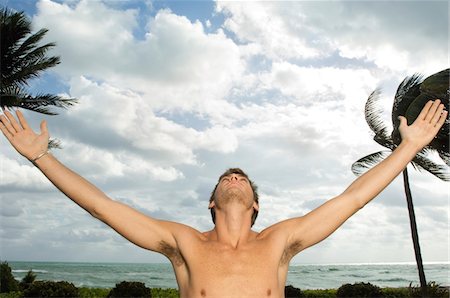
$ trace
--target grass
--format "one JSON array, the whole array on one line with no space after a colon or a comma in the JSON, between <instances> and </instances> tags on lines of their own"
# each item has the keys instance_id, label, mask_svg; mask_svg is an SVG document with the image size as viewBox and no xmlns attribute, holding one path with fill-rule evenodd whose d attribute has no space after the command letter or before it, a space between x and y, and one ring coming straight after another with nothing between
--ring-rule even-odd
<instances>
[{"instance_id":1,"label":"grass","mask_svg":"<svg viewBox=\"0 0 450 298\"><path fill-rule=\"evenodd\" d=\"M107 297L110 290L109 288L92 288L83 287L79 288L80 298L102 298ZM318 289L316 290L302 290L305 298L336 298L337 289ZM407 287L402 288L381 288L385 298L403 298L412 297L410 289ZM169 288L168 289L156 288L152 288L152 298L178 298L179 296L178 290ZM9 293L0 293L0 298L18 298L22 297L22 292L11 292Z\"/></svg>"},{"instance_id":2,"label":"grass","mask_svg":"<svg viewBox=\"0 0 450 298\"><path fill-rule=\"evenodd\" d=\"M381 288L384 298L402 298L419 297L418 292L418 288L412 287L403 287L399 288ZM111 289L107 288L96 288L78 287L80 298L102 298L107 297ZM317 289L313 290L302 290L303 296L305 298L336 298L337 289ZM179 293L177 289L167 288L152 288L152 298L179 298ZM430 289L436 289L428 297L449 297L449 289L440 287L437 286ZM22 292L11 292L9 293L0 293L0 298L22 298Z\"/></svg>"}]
</instances>

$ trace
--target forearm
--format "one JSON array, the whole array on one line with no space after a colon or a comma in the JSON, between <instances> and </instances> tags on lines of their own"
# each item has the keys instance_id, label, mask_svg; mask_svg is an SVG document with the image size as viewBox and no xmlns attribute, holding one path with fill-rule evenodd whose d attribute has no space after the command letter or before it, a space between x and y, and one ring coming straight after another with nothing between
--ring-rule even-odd
<instances>
[{"instance_id":1,"label":"forearm","mask_svg":"<svg viewBox=\"0 0 450 298\"><path fill-rule=\"evenodd\" d=\"M92 215L97 217L96 206L97 206L109 199L104 193L88 181L62 164L52 154L48 154L38 159L35 163L34 163L45 176L62 192L68 197Z\"/></svg>"},{"instance_id":2,"label":"forearm","mask_svg":"<svg viewBox=\"0 0 450 298\"><path fill-rule=\"evenodd\" d=\"M350 195L358 201L361 208L374 198L396 178L404 169L407 165L414 157L420 149L414 144L407 142L402 142L387 158L358 178L344 191L344 195Z\"/></svg>"}]
</instances>

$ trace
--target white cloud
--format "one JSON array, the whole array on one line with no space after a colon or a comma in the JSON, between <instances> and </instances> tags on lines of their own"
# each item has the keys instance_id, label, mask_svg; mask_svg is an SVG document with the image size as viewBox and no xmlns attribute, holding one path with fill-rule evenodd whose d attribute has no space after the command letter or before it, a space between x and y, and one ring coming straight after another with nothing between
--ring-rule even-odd
<instances>
[{"instance_id":1,"label":"white cloud","mask_svg":"<svg viewBox=\"0 0 450 298\"><path fill-rule=\"evenodd\" d=\"M71 97L78 97L81 103L56 117L48 118L51 135L62 140L63 149L54 153L60 160L96 184L110 196L157 218L179 221L203 230L213 227L207 208L209 195L222 171L231 166L241 166L260 187L261 212L255 226L259 230L282 219L303 214L341 192L355 178L350 170L351 163L364 155L383 149L374 142L363 116L365 99L378 84L384 86L383 104L388 122L393 92L404 76L420 71L427 74L444 68L448 61L447 30L440 18L414 18L425 10L439 16L440 3L420 5L416 3L335 1L331 2L218 2L217 12L211 12L210 22L204 20L207 32L202 23L165 9L148 14L136 9L121 10L119 5L104 1L74 1L69 5L43 0L38 2L34 26L48 28L48 41L56 41L55 53L61 56L62 62L56 70ZM41 248L35 259L46 259L56 256L69 260L161 260L128 245L125 241L84 213L50 185L35 168L27 164L11 149L6 149L1 156L2 203L9 206L2 210L2 238L8 239L4 256L18 259L25 254L28 243ZM408 223L401 182L398 178L374 203L367 206L330 239L295 259L301 262L390 261L411 260ZM424 260L446 260L445 244L432 244L433 230L440 241L445 238L448 188L429 174L412 174L416 204L425 241ZM89 252L76 254L79 247L97 237L108 243L108 251L101 245L89 244ZM216 15L224 16L223 28L207 34L218 25ZM28 113L32 127L38 127L38 116ZM361 254L360 243L376 243L368 247ZM68 239L78 242L67 248ZM15 199L24 204L7 204ZM377 243L387 244L381 251ZM37 226L29 227L26 222L34 222Z\"/></svg>"},{"instance_id":2,"label":"white cloud","mask_svg":"<svg viewBox=\"0 0 450 298\"><path fill-rule=\"evenodd\" d=\"M37 26L49 28L48 39L60 41L55 51L65 61L58 68L60 74L74 76L88 76L100 81L107 81L117 87L133 90L144 94L152 108L167 109L195 110L206 113L213 112L217 105L216 101L221 101L244 68L240 59L238 47L220 31L206 34L202 24L197 21L193 23L185 17L176 15L169 10L160 10L154 17L149 19L145 36L142 41L133 37L133 29L137 23L135 10L117 11L98 1L81 1L73 8L46 0L38 2L39 14L33 18Z\"/></svg>"},{"instance_id":3,"label":"white cloud","mask_svg":"<svg viewBox=\"0 0 450 298\"><path fill-rule=\"evenodd\" d=\"M72 123L82 123L87 127L91 126L94 130L103 127L105 132L112 135L117 134L123 139L120 141L140 152L151 160L152 156L141 151L158 151L166 157L162 160L152 159L156 164L184 164L182 163L193 164L197 163L194 150L202 149L210 151L231 152L235 150L238 144L236 137L231 130L219 125L212 126L202 131L197 130L183 126L163 117L158 117L153 113L152 104L144 97L128 90L123 90L106 83L97 84L83 77L71 80L71 94L79 99L81 103L72 109L66 116ZM102 153L103 158L109 155ZM88 131L83 134L93 133ZM161 158L160 154L155 158Z\"/></svg>"},{"instance_id":4,"label":"white cloud","mask_svg":"<svg viewBox=\"0 0 450 298\"><path fill-rule=\"evenodd\" d=\"M235 34L239 40L244 43L254 43L260 45L261 53L274 60L294 58L311 58L319 56L323 53L321 50L308 44L305 36L296 34L296 28L292 28L291 20L278 13L279 4L270 2L249 2L217 1L217 11L224 13L228 16L224 23L224 27ZM301 12L296 16L300 20L304 17Z\"/></svg>"},{"instance_id":5,"label":"white cloud","mask_svg":"<svg viewBox=\"0 0 450 298\"><path fill-rule=\"evenodd\" d=\"M50 185L46 178L42 176L41 172L35 167L31 163L28 165L24 164L16 159L11 159L2 154L0 155L2 172L0 174L0 185L3 187L14 187L20 189L49 189Z\"/></svg>"},{"instance_id":6,"label":"white cloud","mask_svg":"<svg viewBox=\"0 0 450 298\"><path fill-rule=\"evenodd\" d=\"M234 33L243 43L254 43L261 46L260 52L276 61L292 59L297 60L328 57L337 52L343 57L360 59L361 64L371 62L383 70L396 72L402 76L410 69L427 73L442 69L447 62L448 45L447 40L447 7L445 3L436 3L425 8L422 1L408 2L408 9L405 9L405 2L329 1L309 2L305 1L259 2L245 2L219 1L216 8L227 15L224 27ZM434 17L423 19L426 14ZM423 57L433 57L431 61Z\"/></svg>"},{"instance_id":7,"label":"white cloud","mask_svg":"<svg viewBox=\"0 0 450 298\"><path fill-rule=\"evenodd\" d=\"M262 80L268 88L278 88L283 94L297 98L302 104L322 104L325 102L334 102L335 105L348 108L349 104L360 103L370 92L376 88L378 80L367 69L341 69L333 67L323 67L319 68L307 67L302 67L286 62L272 64L271 72L263 76Z\"/></svg>"}]
</instances>

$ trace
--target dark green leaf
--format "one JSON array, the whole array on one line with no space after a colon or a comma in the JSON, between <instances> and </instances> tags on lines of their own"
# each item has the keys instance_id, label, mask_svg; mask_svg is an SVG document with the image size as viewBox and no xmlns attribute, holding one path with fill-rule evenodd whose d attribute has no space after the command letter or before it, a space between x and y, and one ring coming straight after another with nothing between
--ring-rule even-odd
<instances>
[{"instance_id":1,"label":"dark green leaf","mask_svg":"<svg viewBox=\"0 0 450 298\"><path fill-rule=\"evenodd\" d=\"M378 151L380 152L373 153L366 156L356 161L356 162L352 164L351 168L352 172L356 175L360 175L362 174L380 162L389 155L390 151Z\"/></svg>"},{"instance_id":2,"label":"dark green leaf","mask_svg":"<svg viewBox=\"0 0 450 298\"><path fill-rule=\"evenodd\" d=\"M430 160L427 156L426 151L422 151L417 154L412 163L420 170L421 169L427 171L440 179L444 181L450 181L450 167L446 165L441 165L434 162Z\"/></svg>"},{"instance_id":3,"label":"dark green leaf","mask_svg":"<svg viewBox=\"0 0 450 298\"><path fill-rule=\"evenodd\" d=\"M434 99L438 98L448 103L449 98L449 77L450 69L445 69L426 78L422 83L420 87L420 91L424 94L428 94ZM449 108L448 104L446 106L447 110Z\"/></svg>"}]
</instances>

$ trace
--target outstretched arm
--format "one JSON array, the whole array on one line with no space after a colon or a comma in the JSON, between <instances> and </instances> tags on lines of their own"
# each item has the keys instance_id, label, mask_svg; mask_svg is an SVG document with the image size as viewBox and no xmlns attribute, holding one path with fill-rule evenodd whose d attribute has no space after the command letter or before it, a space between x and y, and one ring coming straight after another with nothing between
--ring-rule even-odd
<instances>
[{"instance_id":1,"label":"outstretched arm","mask_svg":"<svg viewBox=\"0 0 450 298\"><path fill-rule=\"evenodd\" d=\"M280 230L286 233L287 241L287 247L294 247L292 256L300 251L321 241L331 234L351 216L374 198L401 173L407 165L423 147L430 143L444 123L448 113L444 110L444 106L438 99L427 103L413 124L408 127L406 118L401 117L400 130L402 142L387 158L358 178L340 195L330 200L304 216L284 221L280 225Z\"/></svg>"},{"instance_id":2,"label":"outstretched arm","mask_svg":"<svg viewBox=\"0 0 450 298\"><path fill-rule=\"evenodd\" d=\"M34 163L53 184L69 198L92 215L110 226L130 241L141 247L162 253L162 243L176 247L176 242L173 235L174 226L178 224L157 220L149 217L128 206L110 199L100 190L92 184L65 166L47 151L49 137L46 122L42 120L40 134L35 133L29 126L20 110L16 112L19 122L9 111L5 110L4 115L0 115L0 129L15 149L22 155Z\"/></svg>"}]
</instances>

